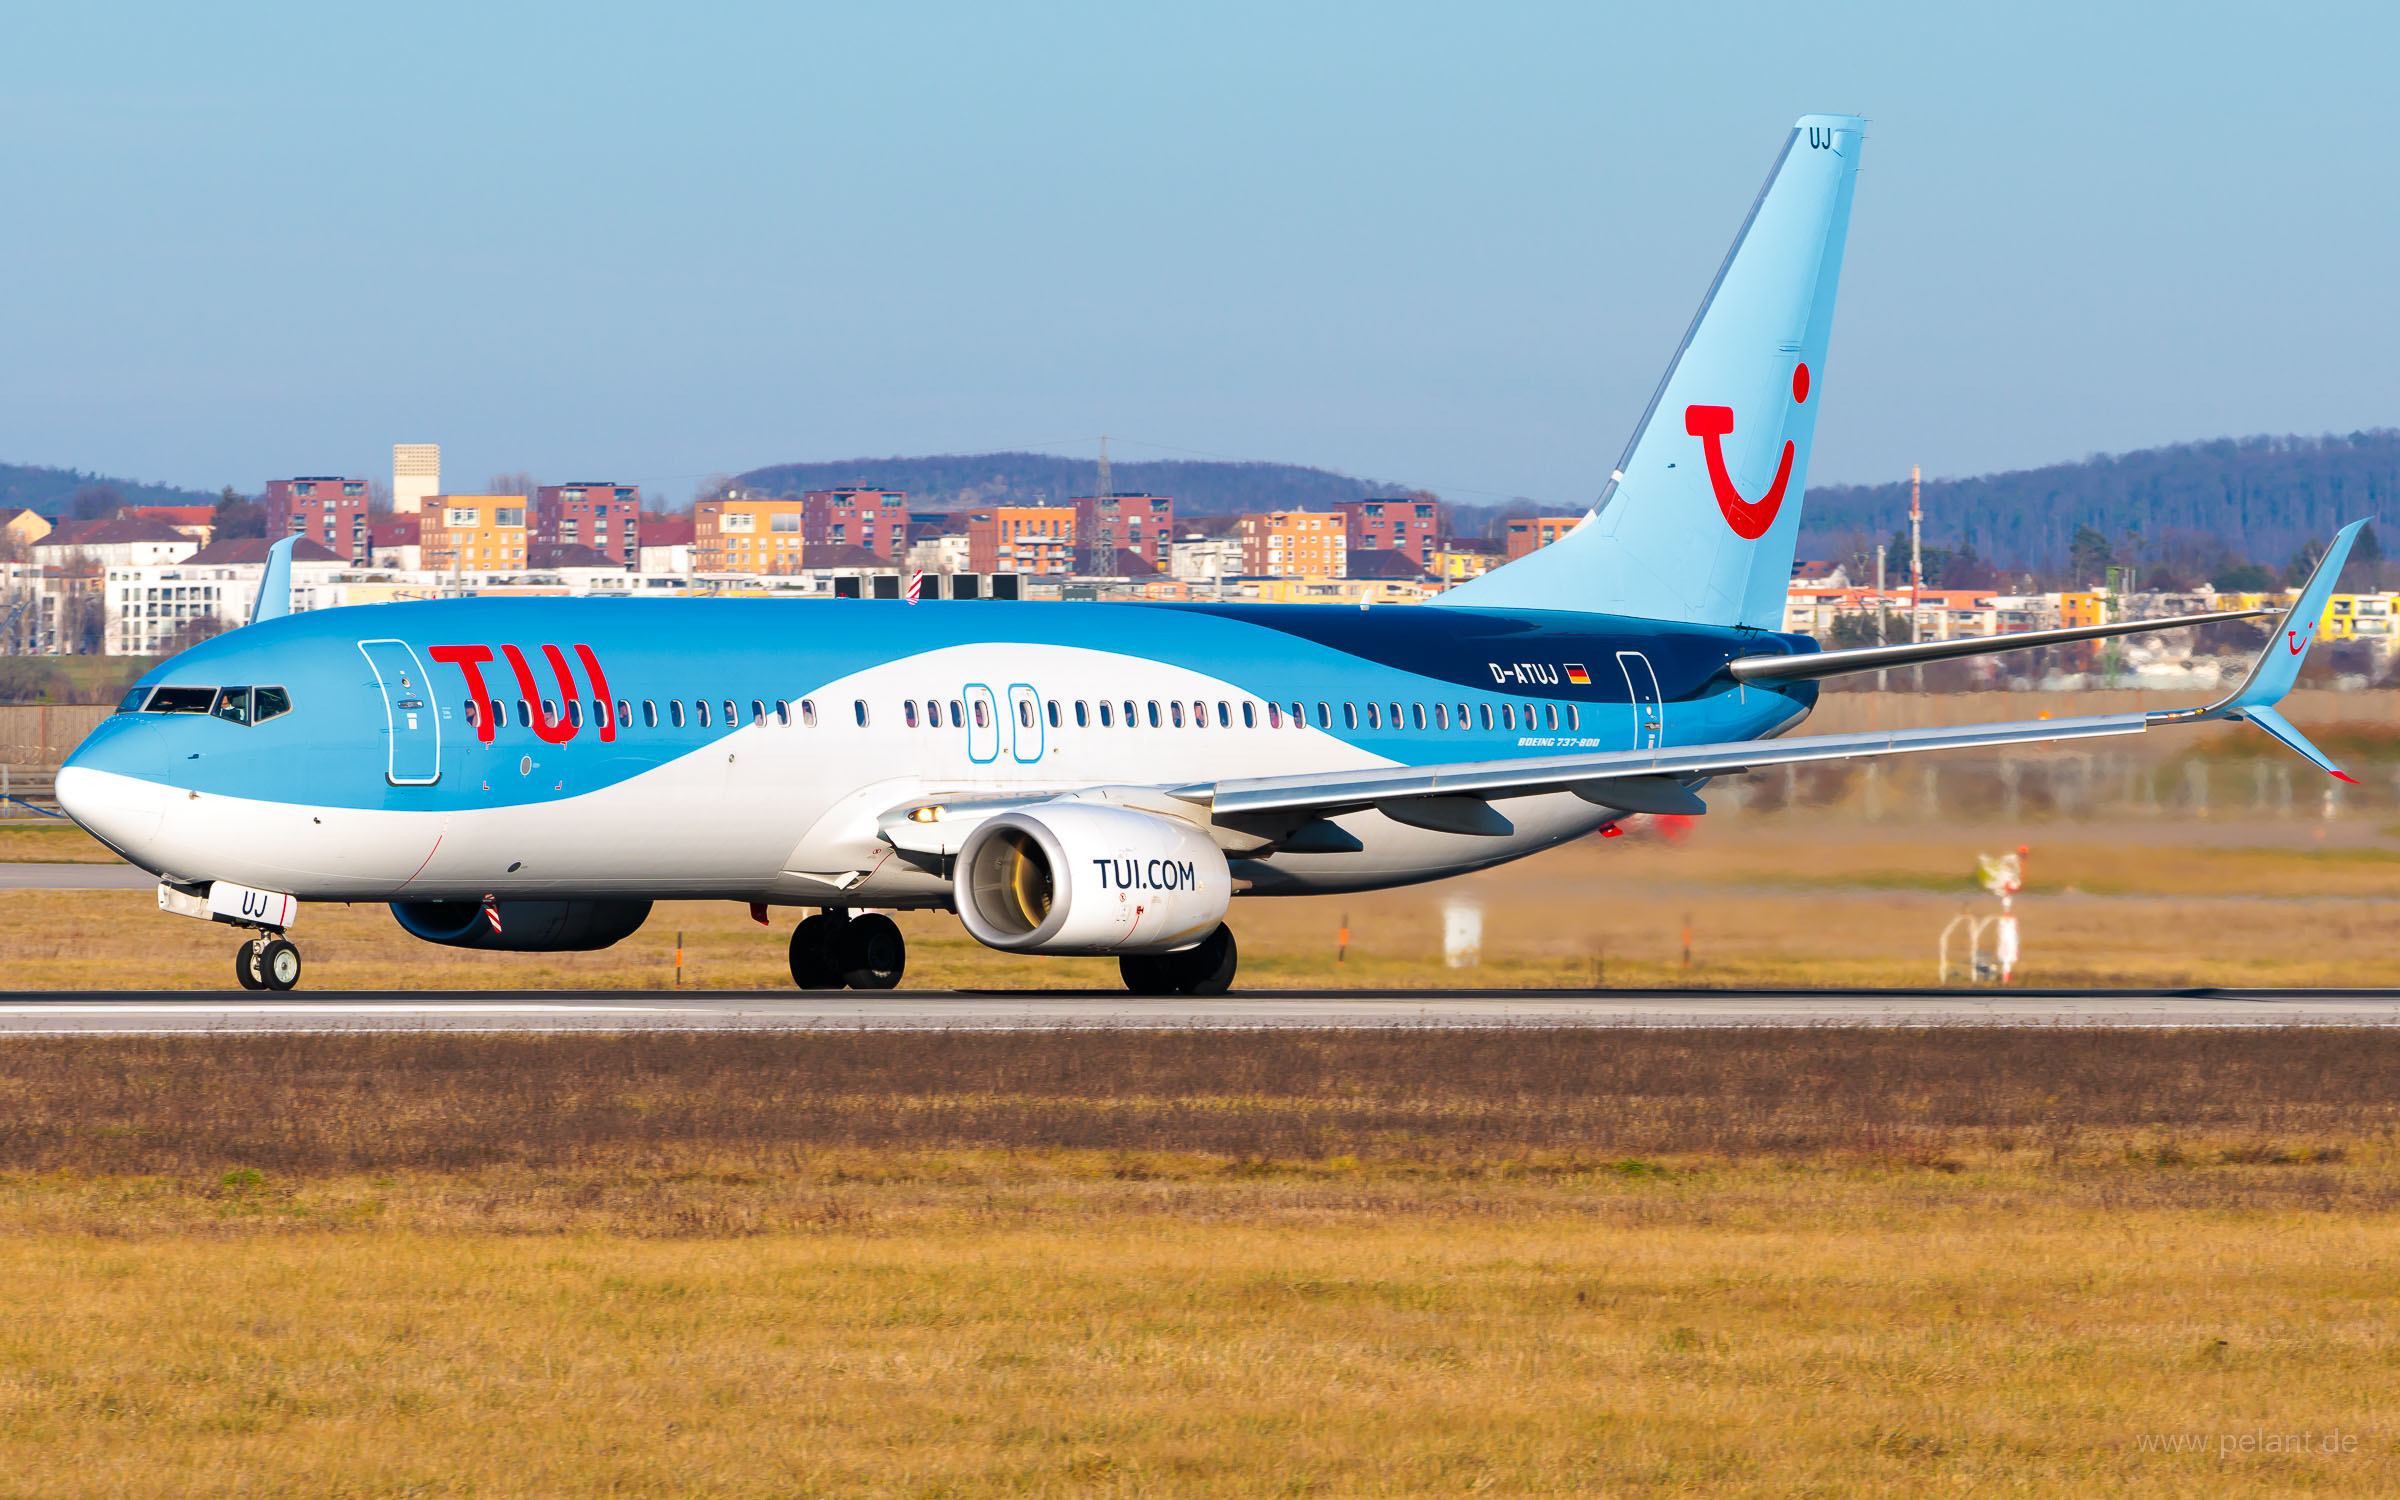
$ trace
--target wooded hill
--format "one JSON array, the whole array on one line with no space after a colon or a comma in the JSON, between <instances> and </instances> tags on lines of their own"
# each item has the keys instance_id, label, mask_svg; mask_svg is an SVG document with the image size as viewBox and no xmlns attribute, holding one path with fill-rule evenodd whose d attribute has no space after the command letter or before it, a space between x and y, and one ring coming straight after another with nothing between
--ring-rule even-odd
<instances>
[{"instance_id":1,"label":"wooded hill","mask_svg":"<svg viewBox=\"0 0 2400 1500\"><path fill-rule=\"evenodd\" d=\"M175 487L107 477L71 469L40 466L0 464L0 515L27 507L55 520L72 508L74 498L81 490L103 488L114 491L125 505L209 505L216 501L216 494Z\"/></svg>"},{"instance_id":2,"label":"wooded hill","mask_svg":"<svg viewBox=\"0 0 2400 1500\"><path fill-rule=\"evenodd\" d=\"M1962 479L1927 480L1923 485L1924 535L1949 547L1965 544L1998 565L2054 572L2067 564L2077 529L2088 526L2122 547L2129 531L2141 539L2128 550L2146 559L2163 551L2205 553L2214 545L2239 560L2278 566L2313 540L2321 543L2351 518L2386 516L2386 531L2400 527L2400 430L2381 429L2342 436L2222 439L2089 458L2084 461ZM1856 537L1881 540L1908 526L1909 484L1812 486L1805 496L1803 556L1841 556Z\"/></svg>"},{"instance_id":3,"label":"wooded hill","mask_svg":"<svg viewBox=\"0 0 2400 1500\"><path fill-rule=\"evenodd\" d=\"M986 506L1055 504L1095 493L1098 469L1092 460L1021 452L781 464L736 475L737 483L769 494L789 495L850 485L868 485L907 491L911 508L940 511ZM1408 493L1406 487L1379 483L1320 469L1268 462L1177 461L1113 463L1111 487L1116 493L1150 493L1173 497L1179 514L1231 514L1282 509L1321 509L1335 502Z\"/></svg>"}]
</instances>

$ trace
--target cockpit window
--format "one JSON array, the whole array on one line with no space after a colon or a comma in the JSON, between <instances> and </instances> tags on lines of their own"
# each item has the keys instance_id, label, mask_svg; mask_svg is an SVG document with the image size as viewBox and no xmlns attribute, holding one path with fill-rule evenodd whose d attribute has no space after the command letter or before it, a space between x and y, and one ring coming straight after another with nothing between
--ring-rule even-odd
<instances>
[{"instance_id":1,"label":"cockpit window","mask_svg":"<svg viewBox=\"0 0 2400 1500\"><path fill-rule=\"evenodd\" d=\"M210 687L195 687L174 686L157 688L146 705L146 711L152 713L210 713L217 697L217 689Z\"/></svg>"},{"instance_id":2,"label":"cockpit window","mask_svg":"<svg viewBox=\"0 0 2400 1500\"><path fill-rule=\"evenodd\" d=\"M287 690L282 687L208 687L174 686L138 690L121 702L119 712L180 713L208 714L237 725L253 725L291 711L292 704Z\"/></svg>"}]
</instances>

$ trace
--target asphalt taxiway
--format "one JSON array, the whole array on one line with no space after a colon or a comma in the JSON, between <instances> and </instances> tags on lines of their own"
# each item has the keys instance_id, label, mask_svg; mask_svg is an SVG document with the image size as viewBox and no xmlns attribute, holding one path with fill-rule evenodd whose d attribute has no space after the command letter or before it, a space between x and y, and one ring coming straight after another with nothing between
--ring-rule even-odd
<instances>
[{"instance_id":1,"label":"asphalt taxiway","mask_svg":"<svg viewBox=\"0 0 2400 1500\"><path fill-rule=\"evenodd\" d=\"M1065 992L522 991L516 992L328 991L273 995L238 991L0 992L0 1034L311 1032L559 1032L656 1030L857 1031L1257 1028L1415 1029L1644 1027L1949 1026L2255 1027L2400 1025L2400 991L2202 989L2123 991L1996 990L1696 991L1422 991L1244 992L1204 999Z\"/></svg>"}]
</instances>

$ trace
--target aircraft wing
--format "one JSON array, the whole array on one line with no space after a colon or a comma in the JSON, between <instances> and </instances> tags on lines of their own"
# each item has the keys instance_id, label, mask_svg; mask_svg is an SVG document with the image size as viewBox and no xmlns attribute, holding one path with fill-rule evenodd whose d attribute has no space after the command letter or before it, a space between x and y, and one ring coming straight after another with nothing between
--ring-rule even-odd
<instances>
[{"instance_id":1,"label":"aircraft wing","mask_svg":"<svg viewBox=\"0 0 2400 1500\"><path fill-rule=\"evenodd\" d=\"M1727 664L1727 674L1742 683L1806 680L1982 655L2260 617L2274 611L2259 609L2213 612L2156 619L1947 640L1904 643L1787 655L1769 655L1738 658Z\"/></svg>"},{"instance_id":2,"label":"aircraft wing","mask_svg":"<svg viewBox=\"0 0 2400 1500\"><path fill-rule=\"evenodd\" d=\"M1225 780L1173 788L1170 796L1208 809L1215 822L1262 825L1376 807L1400 822L1446 831L1506 834L1510 827L1488 804L1494 800L1566 791L1599 805L1631 812L1704 812L1692 785L1709 777L1758 767L1883 755L2134 734L2158 725L2219 719L2248 720L2338 777L2344 774L2273 709L2293 684L2362 520L2339 532L2240 686L2216 703L2193 709L1779 739L1587 754Z\"/></svg>"}]
</instances>

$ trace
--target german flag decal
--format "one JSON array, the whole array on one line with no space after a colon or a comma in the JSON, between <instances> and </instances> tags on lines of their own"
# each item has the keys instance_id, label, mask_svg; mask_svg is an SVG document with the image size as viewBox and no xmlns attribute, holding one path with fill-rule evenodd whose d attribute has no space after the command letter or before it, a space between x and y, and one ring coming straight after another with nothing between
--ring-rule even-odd
<instances>
[{"instance_id":1,"label":"german flag decal","mask_svg":"<svg viewBox=\"0 0 2400 1500\"><path fill-rule=\"evenodd\" d=\"M1565 671L1568 683L1578 686L1588 686L1592 683L1589 674L1582 664L1565 664Z\"/></svg>"}]
</instances>

